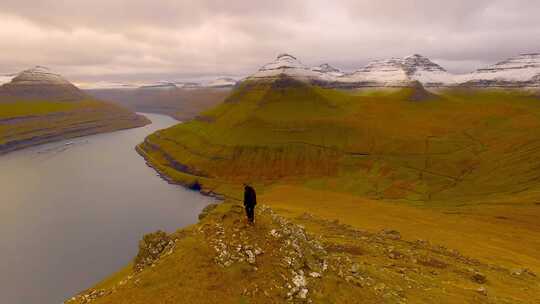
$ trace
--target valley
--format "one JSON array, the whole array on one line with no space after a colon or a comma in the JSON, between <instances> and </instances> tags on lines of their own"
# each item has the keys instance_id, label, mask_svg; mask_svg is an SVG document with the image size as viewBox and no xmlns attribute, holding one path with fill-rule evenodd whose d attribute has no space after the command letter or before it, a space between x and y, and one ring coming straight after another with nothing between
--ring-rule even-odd
<instances>
[{"instance_id":1,"label":"valley","mask_svg":"<svg viewBox=\"0 0 540 304\"><path fill-rule=\"evenodd\" d=\"M342 0L207 1L167 0L145 1L96 0L60 1L45 0L31 1L2 0L0 4L0 245L0 304L529 304L540 304L540 42L540 1Z\"/></svg>"},{"instance_id":2,"label":"valley","mask_svg":"<svg viewBox=\"0 0 540 304\"><path fill-rule=\"evenodd\" d=\"M137 112L141 112L162 114L170 116L180 121L192 119L196 117L199 113L207 110L217 105L223 101L231 91L231 87L202 87L186 88L173 86L164 88L160 87L147 87L127 89L117 89L113 88L99 89L88 89L84 91L90 95L102 100L106 100Z\"/></svg>"},{"instance_id":3,"label":"valley","mask_svg":"<svg viewBox=\"0 0 540 304\"><path fill-rule=\"evenodd\" d=\"M540 139L534 131L540 126L540 100L536 92L526 89L475 88L467 86L426 87L419 80L408 80L395 86L348 89L327 86L315 81L293 56L280 57L240 83L222 103L191 120L150 135L136 148L150 165L171 182L191 187L202 187L201 192L222 198L225 202L202 213L200 223L168 235L163 247L157 247L149 268L140 269L131 265L67 303L79 303L149 303L161 295L173 302L179 299L179 290L184 299L193 298L204 304L219 299L224 303L357 303L358 299L373 303L535 303L540 293L540 237L537 219L540 214L540 159L537 152ZM259 222L253 227L242 226L242 182L254 185L260 195ZM276 238L294 246L291 252L263 236L284 233L279 229L291 229L283 235L294 239ZM241 292L238 287L219 285L228 279L250 288ZM281 255L296 252L302 257L296 266L294 256ZM203 282L203 291L191 287L194 281ZM320 265L329 264L327 270L319 270ZM212 295L200 300L201 292ZM194 266L185 264L195 260Z\"/></svg>"}]
</instances>

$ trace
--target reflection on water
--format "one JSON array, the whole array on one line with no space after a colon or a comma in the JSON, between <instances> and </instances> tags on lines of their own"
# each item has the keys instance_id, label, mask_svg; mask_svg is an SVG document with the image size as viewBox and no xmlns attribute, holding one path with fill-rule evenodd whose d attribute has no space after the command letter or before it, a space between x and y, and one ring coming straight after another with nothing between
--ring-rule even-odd
<instances>
[{"instance_id":1,"label":"reflection on water","mask_svg":"<svg viewBox=\"0 0 540 304\"><path fill-rule=\"evenodd\" d=\"M75 293L90 286L128 263L136 254L138 241L143 234L159 229L171 231L195 222L197 215L212 199L161 180L134 150L134 146L142 141L148 134L176 123L173 119L158 114L144 114L154 123L145 127L91 136L44 145L0 156L0 279L0 292L3 303L59 303Z\"/></svg>"}]
</instances>

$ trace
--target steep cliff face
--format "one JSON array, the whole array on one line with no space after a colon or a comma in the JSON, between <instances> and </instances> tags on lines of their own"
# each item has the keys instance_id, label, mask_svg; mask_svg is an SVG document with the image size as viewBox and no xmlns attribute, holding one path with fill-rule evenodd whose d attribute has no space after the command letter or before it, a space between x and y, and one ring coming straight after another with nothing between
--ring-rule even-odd
<instances>
[{"instance_id":1,"label":"steep cliff face","mask_svg":"<svg viewBox=\"0 0 540 304\"><path fill-rule=\"evenodd\" d=\"M23 71L6 83L0 87L0 96L5 98L14 97L27 99L58 100L66 101L69 100L80 100L86 97L84 93L71 83L58 74L53 73L48 68L37 66L36 67Z\"/></svg>"}]
</instances>

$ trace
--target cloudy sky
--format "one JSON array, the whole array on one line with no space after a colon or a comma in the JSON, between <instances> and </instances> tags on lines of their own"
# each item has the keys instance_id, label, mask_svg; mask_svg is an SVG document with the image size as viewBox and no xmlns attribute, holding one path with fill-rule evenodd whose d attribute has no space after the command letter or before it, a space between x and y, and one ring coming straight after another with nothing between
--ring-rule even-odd
<instances>
[{"instance_id":1,"label":"cloudy sky","mask_svg":"<svg viewBox=\"0 0 540 304\"><path fill-rule=\"evenodd\" d=\"M346 71L354 70L371 60L417 53L427 56L453 72L465 72L520 53L540 52L540 1L534 0L327 0L259 0L31 0L0 0L0 74L14 72L36 65L45 65L77 82L112 81L151 81L167 79L193 79L223 75L242 76L251 73L283 51L291 53L307 64L312 65L328 62Z\"/></svg>"}]
</instances>

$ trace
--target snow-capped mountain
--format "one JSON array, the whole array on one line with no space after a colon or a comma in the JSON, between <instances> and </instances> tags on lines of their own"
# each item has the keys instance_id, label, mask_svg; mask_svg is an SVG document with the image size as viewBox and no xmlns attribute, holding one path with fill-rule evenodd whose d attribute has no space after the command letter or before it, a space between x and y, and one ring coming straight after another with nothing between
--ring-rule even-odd
<instances>
[{"instance_id":1,"label":"snow-capped mountain","mask_svg":"<svg viewBox=\"0 0 540 304\"><path fill-rule=\"evenodd\" d=\"M338 82L345 83L360 87L364 86L373 87L409 86L413 81L418 81L425 86L445 86L455 84L454 75L448 73L445 69L423 56L417 54L400 58L394 58L372 61L362 68L351 74L343 76Z\"/></svg>"},{"instance_id":2,"label":"snow-capped mountain","mask_svg":"<svg viewBox=\"0 0 540 304\"><path fill-rule=\"evenodd\" d=\"M321 85L326 85L335 82L337 78L341 77L343 74L338 69L334 68L327 63L317 67L309 67L300 62L297 58L289 54L281 54L273 61L263 66L254 74L246 78L246 80L273 80L278 78L283 75L307 82L315 83Z\"/></svg>"},{"instance_id":3,"label":"snow-capped mountain","mask_svg":"<svg viewBox=\"0 0 540 304\"><path fill-rule=\"evenodd\" d=\"M322 73L314 71L310 68L301 63L297 58L291 55L287 54L280 54L274 61L267 64L261 67L256 73L252 75L247 78L249 80L271 80L276 78L281 75L285 75L303 80L309 80L318 79Z\"/></svg>"},{"instance_id":4,"label":"snow-capped mountain","mask_svg":"<svg viewBox=\"0 0 540 304\"><path fill-rule=\"evenodd\" d=\"M36 67L23 71L12 78L10 82L4 83L0 88L0 95L4 95L22 98L36 98L45 99L68 100L77 100L85 97L84 93L71 83L58 74L51 72L47 67L37 66Z\"/></svg>"},{"instance_id":5,"label":"snow-capped mountain","mask_svg":"<svg viewBox=\"0 0 540 304\"><path fill-rule=\"evenodd\" d=\"M403 86L411 86L414 81L418 81L424 85L429 86L440 86L451 85L455 83L454 76L449 73L444 69L427 58L420 55L414 55L402 58L393 58L385 60L379 60L373 61L364 67L351 74L345 74L328 64L323 64L316 67L308 67L304 65L294 56L287 54L281 54L274 61L263 66L258 72L247 78L248 80L271 79L278 77L280 75L286 75L301 80L328 87L345 87L349 88L364 87L380 87Z\"/></svg>"},{"instance_id":6,"label":"snow-capped mountain","mask_svg":"<svg viewBox=\"0 0 540 304\"><path fill-rule=\"evenodd\" d=\"M464 85L482 87L540 87L540 53L533 53L531 54L524 54L504 60L488 67L479 69L472 73L464 75L458 76L459 82Z\"/></svg>"},{"instance_id":7,"label":"snow-capped mountain","mask_svg":"<svg viewBox=\"0 0 540 304\"><path fill-rule=\"evenodd\" d=\"M148 84L145 84L138 87L141 89L175 89L179 87L174 83L172 82L160 81L160 82Z\"/></svg>"},{"instance_id":8,"label":"snow-capped mountain","mask_svg":"<svg viewBox=\"0 0 540 304\"><path fill-rule=\"evenodd\" d=\"M0 75L0 86L6 83L8 83L12 81L12 79L18 74L2 74L4 75Z\"/></svg>"},{"instance_id":9,"label":"snow-capped mountain","mask_svg":"<svg viewBox=\"0 0 540 304\"><path fill-rule=\"evenodd\" d=\"M215 88L225 88L232 87L236 85L238 81L235 79L228 77L221 77L211 81L205 85L206 87Z\"/></svg>"},{"instance_id":10,"label":"snow-capped mountain","mask_svg":"<svg viewBox=\"0 0 540 304\"><path fill-rule=\"evenodd\" d=\"M123 82L113 82L103 81L99 81L97 82L80 82L76 83L76 86L84 90L95 90L118 89L127 90L130 89L136 89L140 87L140 84Z\"/></svg>"},{"instance_id":11,"label":"snow-capped mountain","mask_svg":"<svg viewBox=\"0 0 540 304\"><path fill-rule=\"evenodd\" d=\"M325 73L330 74L336 77L339 77L344 75L344 73L340 71L340 70L334 67L327 63L325 63L318 66L310 68L312 69L310 70L321 73Z\"/></svg>"},{"instance_id":12,"label":"snow-capped mountain","mask_svg":"<svg viewBox=\"0 0 540 304\"><path fill-rule=\"evenodd\" d=\"M199 82L193 81L165 80L150 82L108 82L104 81L89 83L80 83L79 86L85 90L131 90L135 89L152 90L164 90L187 89L210 88L229 88L235 86L238 82L237 80L229 77L220 77L216 78L204 79Z\"/></svg>"}]
</instances>

